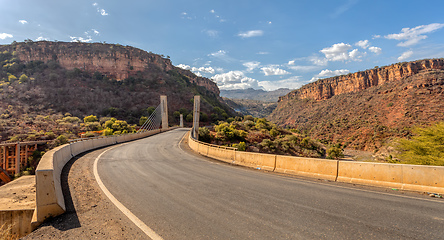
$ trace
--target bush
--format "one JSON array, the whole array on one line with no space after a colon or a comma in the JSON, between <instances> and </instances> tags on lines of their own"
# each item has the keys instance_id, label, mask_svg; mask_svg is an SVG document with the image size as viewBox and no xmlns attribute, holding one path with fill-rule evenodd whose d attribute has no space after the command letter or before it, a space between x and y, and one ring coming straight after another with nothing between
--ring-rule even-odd
<instances>
[{"instance_id":1,"label":"bush","mask_svg":"<svg viewBox=\"0 0 444 240\"><path fill-rule=\"evenodd\" d=\"M343 150L340 146L336 145L335 145L331 147L327 150L327 158L332 159L338 159L344 157Z\"/></svg>"},{"instance_id":2,"label":"bush","mask_svg":"<svg viewBox=\"0 0 444 240\"><path fill-rule=\"evenodd\" d=\"M210 143L212 139L212 135L210 133L209 129L205 127L199 127L198 133L199 137L199 140L205 142Z\"/></svg>"},{"instance_id":3,"label":"bush","mask_svg":"<svg viewBox=\"0 0 444 240\"><path fill-rule=\"evenodd\" d=\"M98 122L98 118L96 116L92 115L84 117L84 121L85 123L90 122Z\"/></svg>"},{"instance_id":4,"label":"bush","mask_svg":"<svg viewBox=\"0 0 444 240\"><path fill-rule=\"evenodd\" d=\"M398 144L397 149L401 152L400 157L402 163L414 164L427 165L433 165L444 166L444 121L436 124L429 127L423 128L415 128L413 131L413 136L410 140L404 139L398 140Z\"/></svg>"},{"instance_id":5,"label":"bush","mask_svg":"<svg viewBox=\"0 0 444 240\"><path fill-rule=\"evenodd\" d=\"M238 151L246 151L246 147L247 147L245 142L241 142L238 144L233 144L232 147L237 148Z\"/></svg>"},{"instance_id":6,"label":"bush","mask_svg":"<svg viewBox=\"0 0 444 240\"><path fill-rule=\"evenodd\" d=\"M62 145L68 143L68 139L65 135L62 135L58 136L56 140L57 140L58 144L58 145Z\"/></svg>"}]
</instances>

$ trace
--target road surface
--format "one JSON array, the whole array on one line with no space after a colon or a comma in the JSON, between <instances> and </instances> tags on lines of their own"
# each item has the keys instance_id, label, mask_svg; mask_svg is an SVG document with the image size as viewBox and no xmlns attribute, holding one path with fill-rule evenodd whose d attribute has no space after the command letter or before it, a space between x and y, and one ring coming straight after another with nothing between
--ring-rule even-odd
<instances>
[{"instance_id":1,"label":"road surface","mask_svg":"<svg viewBox=\"0 0 444 240\"><path fill-rule=\"evenodd\" d=\"M388 194L381 190L371 190L349 187L339 184L325 183L280 175L221 163L193 153L184 144L180 142L187 130L178 129L116 147L104 153L98 161L97 167L99 176L112 195L149 227L164 239L444 239L444 200L428 198L420 195L406 196L398 194Z\"/></svg>"}]
</instances>

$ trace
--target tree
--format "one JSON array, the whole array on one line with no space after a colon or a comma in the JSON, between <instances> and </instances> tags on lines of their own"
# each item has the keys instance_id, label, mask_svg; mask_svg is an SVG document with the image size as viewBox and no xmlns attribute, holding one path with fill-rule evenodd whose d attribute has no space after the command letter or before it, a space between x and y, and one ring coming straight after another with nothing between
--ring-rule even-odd
<instances>
[{"instance_id":1,"label":"tree","mask_svg":"<svg viewBox=\"0 0 444 240\"><path fill-rule=\"evenodd\" d=\"M340 146L341 145L334 145L328 149L327 152L327 158L334 159L338 159L342 157L344 157L343 150Z\"/></svg>"},{"instance_id":2,"label":"tree","mask_svg":"<svg viewBox=\"0 0 444 240\"><path fill-rule=\"evenodd\" d=\"M413 164L428 165L433 165L444 166L444 122L440 122L428 127L422 128L418 127L413 130L413 136L410 140L406 139L401 139L397 142L399 143L397 147L401 153L399 157L403 163Z\"/></svg>"},{"instance_id":3,"label":"tree","mask_svg":"<svg viewBox=\"0 0 444 240\"><path fill-rule=\"evenodd\" d=\"M187 115L185 120L188 122L192 122L193 120L193 115L191 114L189 114Z\"/></svg>"}]
</instances>

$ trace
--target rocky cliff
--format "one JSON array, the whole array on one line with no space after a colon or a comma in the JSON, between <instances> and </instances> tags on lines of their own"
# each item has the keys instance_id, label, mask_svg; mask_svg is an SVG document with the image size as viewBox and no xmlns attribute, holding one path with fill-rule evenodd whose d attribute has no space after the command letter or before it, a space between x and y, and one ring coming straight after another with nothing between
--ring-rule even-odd
<instances>
[{"instance_id":1,"label":"rocky cliff","mask_svg":"<svg viewBox=\"0 0 444 240\"><path fill-rule=\"evenodd\" d=\"M390 82L400 81L400 80L426 70L440 69L444 69L444 59L430 59L404 63L399 63L384 67L371 69L369 70L323 79L306 85L279 98L279 101L283 101L291 99L305 99L324 100L340 94L352 92L358 92L368 88Z\"/></svg>"},{"instance_id":2,"label":"rocky cliff","mask_svg":"<svg viewBox=\"0 0 444 240\"><path fill-rule=\"evenodd\" d=\"M219 90L216 83L206 78L199 77L188 71L173 66L170 60L159 55L147 52L133 47L120 45L96 43L51 42L47 41L34 42L29 41L24 43L16 43L9 45L0 46L0 51L4 51L15 52L15 56L22 61L26 63L32 61L40 61L47 62L52 60L56 61L63 67L70 70L75 68L92 73L97 72L103 73L110 78L121 80L137 75L139 72L143 72L150 68L158 68L165 72L174 70L188 77L189 81L205 88L219 96Z\"/></svg>"},{"instance_id":3,"label":"rocky cliff","mask_svg":"<svg viewBox=\"0 0 444 240\"><path fill-rule=\"evenodd\" d=\"M310 137L331 143L341 143L351 148L372 151L381 149L396 137L409 137L412 129L417 126L427 126L436 122L444 121L444 61L440 59L432 59L396 64L389 66L321 80L307 85L280 98L277 107L268 118L277 124L297 129Z\"/></svg>"}]
</instances>

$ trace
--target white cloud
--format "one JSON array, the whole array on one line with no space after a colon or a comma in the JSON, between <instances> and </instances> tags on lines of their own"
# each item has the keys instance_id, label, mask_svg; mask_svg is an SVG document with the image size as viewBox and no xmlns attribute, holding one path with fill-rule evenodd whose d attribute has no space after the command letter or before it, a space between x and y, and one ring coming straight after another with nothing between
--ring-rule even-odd
<instances>
[{"instance_id":1,"label":"white cloud","mask_svg":"<svg viewBox=\"0 0 444 240\"><path fill-rule=\"evenodd\" d=\"M356 44L355 42L355 46L358 46L364 49L367 49L369 46L369 41L367 40L362 40L358 41Z\"/></svg>"},{"instance_id":2,"label":"white cloud","mask_svg":"<svg viewBox=\"0 0 444 240\"><path fill-rule=\"evenodd\" d=\"M95 30L97 29L92 29L92 30L95 35L99 35L99 31Z\"/></svg>"},{"instance_id":3,"label":"white cloud","mask_svg":"<svg viewBox=\"0 0 444 240\"><path fill-rule=\"evenodd\" d=\"M252 31L242 32L237 35L242 38L246 38L262 36L264 32L261 30L250 30Z\"/></svg>"},{"instance_id":4,"label":"white cloud","mask_svg":"<svg viewBox=\"0 0 444 240\"><path fill-rule=\"evenodd\" d=\"M402 28L401 33L395 34L391 34L384 36L385 38L390 39L394 39L402 42L398 43L398 46L405 47L407 47L416 44L421 40L428 38L425 34L433 32L444 27L444 24L436 23L431 23L433 24L426 25L422 25L412 28Z\"/></svg>"},{"instance_id":5,"label":"white cloud","mask_svg":"<svg viewBox=\"0 0 444 240\"><path fill-rule=\"evenodd\" d=\"M335 76L348 74L349 72L349 70L345 69L335 70L333 71L328 69L324 69L318 74L313 77L310 81L311 82L315 81L321 78L325 78Z\"/></svg>"},{"instance_id":6,"label":"white cloud","mask_svg":"<svg viewBox=\"0 0 444 240\"><path fill-rule=\"evenodd\" d=\"M223 90L241 89L245 89L250 88L259 89L258 81L252 78L246 77L244 73L241 71L229 71L231 72L220 74L218 74L210 78L215 82L216 82L220 89Z\"/></svg>"},{"instance_id":7,"label":"white cloud","mask_svg":"<svg viewBox=\"0 0 444 240\"><path fill-rule=\"evenodd\" d=\"M218 37L219 33L217 30L205 30L204 32L210 37L214 38Z\"/></svg>"},{"instance_id":8,"label":"white cloud","mask_svg":"<svg viewBox=\"0 0 444 240\"><path fill-rule=\"evenodd\" d=\"M50 40L41 36L36 39L34 40L37 41L46 41Z\"/></svg>"},{"instance_id":9,"label":"white cloud","mask_svg":"<svg viewBox=\"0 0 444 240\"><path fill-rule=\"evenodd\" d=\"M247 67L247 71L246 69L247 72L252 72L252 71L260 66L260 62L254 61L250 62L247 62L243 63L243 66Z\"/></svg>"},{"instance_id":10,"label":"white cloud","mask_svg":"<svg viewBox=\"0 0 444 240\"><path fill-rule=\"evenodd\" d=\"M222 50L219 50L219 51L212 53L209 54L209 56L217 57L221 58L219 57L222 57L226 56L226 51Z\"/></svg>"},{"instance_id":11,"label":"white cloud","mask_svg":"<svg viewBox=\"0 0 444 240\"><path fill-rule=\"evenodd\" d=\"M213 74L215 73L215 70L211 67L202 67L196 68L198 67L193 67L192 66L191 71L195 73L197 72L199 73L201 72Z\"/></svg>"},{"instance_id":12,"label":"white cloud","mask_svg":"<svg viewBox=\"0 0 444 240\"><path fill-rule=\"evenodd\" d=\"M354 49L349 52L349 50L353 47L349 44L341 43L337 43L339 44L335 44L328 48L325 48L319 51L325 54L325 58L329 61L361 61L361 59L365 54L358 51L358 49Z\"/></svg>"},{"instance_id":13,"label":"white cloud","mask_svg":"<svg viewBox=\"0 0 444 240\"><path fill-rule=\"evenodd\" d=\"M213 8L211 11L210 9L210 13L213 13L214 15L215 11Z\"/></svg>"},{"instance_id":14,"label":"white cloud","mask_svg":"<svg viewBox=\"0 0 444 240\"><path fill-rule=\"evenodd\" d=\"M86 38L78 37L74 37L70 36L71 40L71 42L90 42L92 41L91 37Z\"/></svg>"},{"instance_id":15,"label":"white cloud","mask_svg":"<svg viewBox=\"0 0 444 240\"><path fill-rule=\"evenodd\" d=\"M293 70L298 71L307 72L317 70L321 68L321 66L311 65L312 66L308 65L290 65L292 66L288 66L288 68Z\"/></svg>"},{"instance_id":16,"label":"white cloud","mask_svg":"<svg viewBox=\"0 0 444 240\"><path fill-rule=\"evenodd\" d=\"M288 62L288 65L295 65L295 60L292 60Z\"/></svg>"},{"instance_id":17,"label":"white cloud","mask_svg":"<svg viewBox=\"0 0 444 240\"><path fill-rule=\"evenodd\" d=\"M95 7L96 7L98 13L99 13L103 16L107 16L108 14L105 9L101 8L99 8L99 4L96 2L91 5Z\"/></svg>"},{"instance_id":18,"label":"white cloud","mask_svg":"<svg viewBox=\"0 0 444 240\"><path fill-rule=\"evenodd\" d=\"M202 73L207 73L214 74L216 70L210 66L206 67L191 67L188 65L182 64L177 65L178 68L181 68L185 70L189 70L196 74L196 75L201 76L202 76ZM219 68L218 70L220 70Z\"/></svg>"},{"instance_id":19,"label":"white cloud","mask_svg":"<svg viewBox=\"0 0 444 240\"><path fill-rule=\"evenodd\" d=\"M376 39L381 38L381 35L374 35L373 34L372 39Z\"/></svg>"},{"instance_id":20,"label":"white cloud","mask_svg":"<svg viewBox=\"0 0 444 240\"><path fill-rule=\"evenodd\" d=\"M327 65L328 61L328 59L324 58L320 58L316 56L312 56L308 58L309 61L318 66L323 66Z\"/></svg>"},{"instance_id":21,"label":"white cloud","mask_svg":"<svg viewBox=\"0 0 444 240\"><path fill-rule=\"evenodd\" d=\"M261 81L257 84L262 87L266 90L268 91L272 91L281 88L285 88L296 89L301 87L302 85L301 81L300 83L301 78L298 76L293 76L293 77L286 79L275 81Z\"/></svg>"},{"instance_id":22,"label":"white cloud","mask_svg":"<svg viewBox=\"0 0 444 240\"><path fill-rule=\"evenodd\" d=\"M3 40L7 38L12 38L13 36L13 35L5 33L0 33L0 39Z\"/></svg>"},{"instance_id":23,"label":"white cloud","mask_svg":"<svg viewBox=\"0 0 444 240\"><path fill-rule=\"evenodd\" d=\"M349 59L348 50L349 50L353 47L350 44L340 43L336 44L333 45L333 46L329 48L325 48L320 51L320 52L324 53L326 58L331 61L342 61L347 60Z\"/></svg>"},{"instance_id":24,"label":"white cloud","mask_svg":"<svg viewBox=\"0 0 444 240\"><path fill-rule=\"evenodd\" d=\"M259 52L256 54L263 55L267 55L270 53L268 52Z\"/></svg>"},{"instance_id":25,"label":"white cloud","mask_svg":"<svg viewBox=\"0 0 444 240\"><path fill-rule=\"evenodd\" d=\"M25 20L19 20L19 23L24 24L26 24L29 23Z\"/></svg>"},{"instance_id":26,"label":"white cloud","mask_svg":"<svg viewBox=\"0 0 444 240\"><path fill-rule=\"evenodd\" d=\"M374 53L379 55L380 53L381 55L382 49L381 48L373 46L371 46L370 48L369 46L369 51L370 51Z\"/></svg>"},{"instance_id":27,"label":"white cloud","mask_svg":"<svg viewBox=\"0 0 444 240\"><path fill-rule=\"evenodd\" d=\"M267 67L263 67L260 69L264 72L265 76L282 75L290 74L290 73L284 70L279 68L280 67L273 66L269 66Z\"/></svg>"},{"instance_id":28,"label":"white cloud","mask_svg":"<svg viewBox=\"0 0 444 240\"><path fill-rule=\"evenodd\" d=\"M109 14L104 10L106 9L101 9L99 10L98 10L102 16L106 16Z\"/></svg>"},{"instance_id":29,"label":"white cloud","mask_svg":"<svg viewBox=\"0 0 444 240\"><path fill-rule=\"evenodd\" d=\"M399 57L398 58L399 61L402 61L409 58L413 55L413 51L407 51L405 52Z\"/></svg>"},{"instance_id":30,"label":"white cloud","mask_svg":"<svg viewBox=\"0 0 444 240\"><path fill-rule=\"evenodd\" d=\"M182 64L178 64L180 65L175 66L181 68L185 70L189 70L192 68L188 65Z\"/></svg>"}]
</instances>

